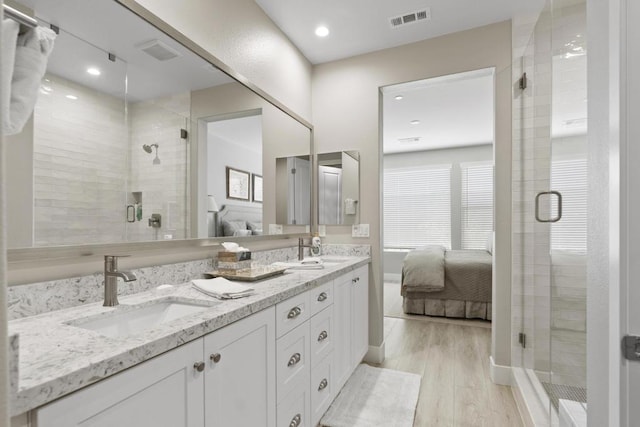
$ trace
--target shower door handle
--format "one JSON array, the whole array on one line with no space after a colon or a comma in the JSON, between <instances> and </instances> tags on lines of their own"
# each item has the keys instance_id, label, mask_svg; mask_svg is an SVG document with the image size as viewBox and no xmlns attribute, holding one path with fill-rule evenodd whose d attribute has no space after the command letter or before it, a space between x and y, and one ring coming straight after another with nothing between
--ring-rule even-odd
<instances>
[{"instance_id":1,"label":"shower door handle","mask_svg":"<svg viewBox=\"0 0 640 427\"><path fill-rule=\"evenodd\" d=\"M562 196L560 192L556 191L545 191L537 194L535 198L535 218L538 222L545 223L554 223L559 221L562 217ZM554 195L558 197L558 211L557 216L549 219L541 219L539 213L540 197L544 195Z\"/></svg>"}]
</instances>

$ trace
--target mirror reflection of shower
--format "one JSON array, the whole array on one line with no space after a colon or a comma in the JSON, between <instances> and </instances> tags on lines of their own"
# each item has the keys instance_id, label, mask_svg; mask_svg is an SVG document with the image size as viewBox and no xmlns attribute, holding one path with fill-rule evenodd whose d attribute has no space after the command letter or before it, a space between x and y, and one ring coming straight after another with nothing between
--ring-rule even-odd
<instances>
[{"instance_id":1,"label":"mirror reflection of shower","mask_svg":"<svg viewBox=\"0 0 640 427\"><path fill-rule=\"evenodd\" d=\"M155 148L156 152L156 156L153 161L153 165L159 165L161 162L158 156L158 147L159 147L157 143L155 143L150 145L144 144L142 148L146 152L150 154L152 153L152 149Z\"/></svg>"}]
</instances>

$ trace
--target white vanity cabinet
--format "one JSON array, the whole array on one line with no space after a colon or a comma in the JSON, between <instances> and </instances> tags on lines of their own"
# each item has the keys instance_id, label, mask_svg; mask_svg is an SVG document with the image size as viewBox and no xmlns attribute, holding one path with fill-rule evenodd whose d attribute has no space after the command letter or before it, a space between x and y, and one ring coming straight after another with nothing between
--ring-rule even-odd
<instances>
[{"instance_id":1,"label":"white vanity cabinet","mask_svg":"<svg viewBox=\"0 0 640 427\"><path fill-rule=\"evenodd\" d=\"M335 342L333 376L335 385L338 390L342 388L355 368L362 360L368 349L368 266L363 266L334 280L334 316Z\"/></svg>"},{"instance_id":2,"label":"white vanity cabinet","mask_svg":"<svg viewBox=\"0 0 640 427\"><path fill-rule=\"evenodd\" d=\"M269 308L154 358L35 410L38 427L82 426L101 427L182 427L275 426L275 309Z\"/></svg>"},{"instance_id":3,"label":"white vanity cabinet","mask_svg":"<svg viewBox=\"0 0 640 427\"><path fill-rule=\"evenodd\" d=\"M276 419L276 383L274 366L275 362L275 322L274 309L271 308L229 325L204 337L204 359L206 366L204 378L205 412L205 427L254 426L275 427Z\"/></svg>"},{"instance_id":4,"label":"white vanity cabinet","mask_svg":"<svg viewBox=\"0 0 640 427\"><path fill-rule=\"evenodd\" d=\"M35 411L38 427L84 426L99 427L127 426L146 427L201 427L204 423L204 399L203 376L194 366L202 361L203 349L203 339L198 339L83 389L40 408Z\"/></svg>"}]
</instances>

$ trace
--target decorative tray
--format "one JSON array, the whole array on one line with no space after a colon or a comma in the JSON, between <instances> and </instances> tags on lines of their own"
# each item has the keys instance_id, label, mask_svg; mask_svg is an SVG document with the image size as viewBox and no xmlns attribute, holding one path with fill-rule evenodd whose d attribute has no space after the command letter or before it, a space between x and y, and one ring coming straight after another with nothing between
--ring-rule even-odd
<instances>
[{"instance_id":1,"label":"decorative tray","mask_svg":"<svg viewBox=\"0 0 640 427\"><path fill-rule=\"evenodd\" d=\"M284 273L287 267L277 266L254 266L249 269L238 270L233 272L215 270L204 273L205 276L218 277L222 277L229 280L244 281L257 281Z\"/></svg>"}]
</instances>

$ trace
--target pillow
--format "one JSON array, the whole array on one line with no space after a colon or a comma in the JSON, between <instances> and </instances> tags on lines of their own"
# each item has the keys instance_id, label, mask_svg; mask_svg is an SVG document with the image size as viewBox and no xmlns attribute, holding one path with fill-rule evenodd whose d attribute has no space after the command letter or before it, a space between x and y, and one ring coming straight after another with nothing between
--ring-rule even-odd
<instances>
[{"instance_id":1,"label":"pillow","mask_svg":"<svg viewBox=\"0 0 640 427\"><path fill-rule=\"evenodd\" d=\"M486 242L486 249L489 254L492 254L493 248L494 233L492 232L491 231L488 235Z\"/></svg>"},{"instance_id":2,"label":"pillow","mask_svg":"<svg viewBox=\"0 0 640 427\"><path fill-rule=\"evenodd\" d=\"M241 237L250 236L252 235L252 231L247 229L241 230L243 229L239 229L235 231L233 235L235 237Z\"/></svg>"},{"instance_id":3,"label":"pillow","mask_svg":"<svg viewBox=\"0 0 640 427\"><path fill-rule=\"evenodd\" d=\"M223 236L234 236L236 231L241 230L247 230L247 226L246 221L242 220L232 220L228 221L223 219L222 224L223 232Z\"/></svg>"}]
</instances>

